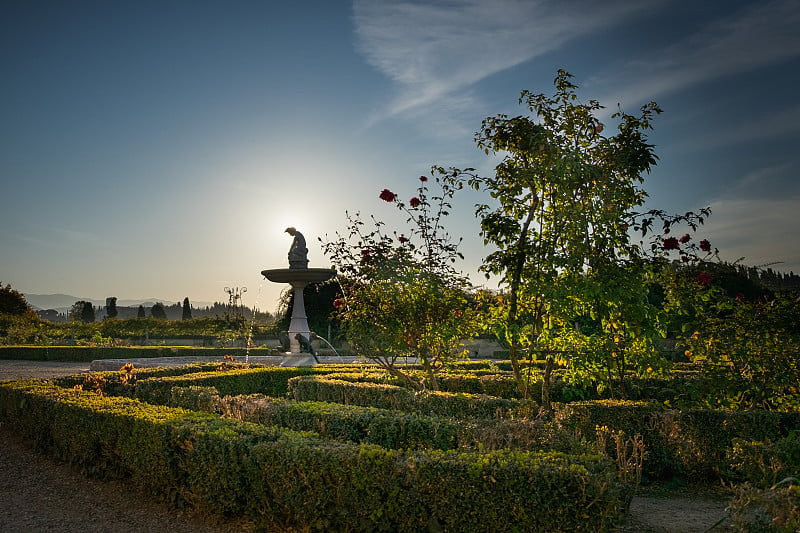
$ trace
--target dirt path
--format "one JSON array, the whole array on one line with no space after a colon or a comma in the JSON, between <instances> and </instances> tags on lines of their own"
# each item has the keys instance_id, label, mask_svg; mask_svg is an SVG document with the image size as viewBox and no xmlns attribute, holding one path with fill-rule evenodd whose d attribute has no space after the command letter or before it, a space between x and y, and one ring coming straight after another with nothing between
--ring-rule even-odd
<instances>
[{"instance_id":1,"label":"dirt path","mask_svg":"<svg viewBox=\"0 0 800 533\"><path fill-rule=\"evenodd\" d=\"M46 531L64 533L80 532L115 533L149 533L167 530L171 533L230 533L246 530L240 525L216 523L169 507L154 501L152 497L123 482L94 480L85 477L67 465L33 452L30 447L7 429L0 425L0 531L33 533Z\"/></svg>"}]
</instances>

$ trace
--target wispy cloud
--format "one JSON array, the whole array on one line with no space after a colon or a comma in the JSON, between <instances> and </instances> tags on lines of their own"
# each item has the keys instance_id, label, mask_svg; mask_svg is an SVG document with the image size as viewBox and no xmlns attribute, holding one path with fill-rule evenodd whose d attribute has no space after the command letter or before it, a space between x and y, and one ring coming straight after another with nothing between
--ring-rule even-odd
<instances>
[{"instance_id":1,"label":"wispy cloud","mask_svg":"<svg viewBox=\"0 0 800 533\"><path fill-rule=\"evenodd\" d=\"M632 15L662 4L663 0L622 0L603 2L588 0L555 1L507 0L459 0L381 1L355 0L354 5L354 18L360 51L370 63L396 84L396 95L383 112L386 117L422 108L494 74L561 47L567 42L621 21Z\"/></svg>"},{"instance_id":2,"label":"wispy cloud","mask_svg":"<svg viewBox=\"0 0 800 533\"><path fill-rule=\"evenodd\" d=\"M654 55L628 63L622 73L614 72L614 78L605 80L617 100L628 104L639 103L706 82L776 64L800 56L800 6L797 0L774 0L767 2L754 2L742 9L715 20L695 33L687 36Z\"/></svg>"}]
</instances>

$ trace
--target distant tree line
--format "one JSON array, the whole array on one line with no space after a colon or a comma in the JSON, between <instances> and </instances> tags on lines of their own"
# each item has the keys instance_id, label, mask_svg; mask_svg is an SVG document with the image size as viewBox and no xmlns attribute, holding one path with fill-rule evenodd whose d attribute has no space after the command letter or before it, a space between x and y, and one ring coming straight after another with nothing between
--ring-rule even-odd
<instances>
[{"instance_id":1,"label":"distant tree line","mask_svg":"<svg viewBox=\"0 0 800 533\"><path fill-rule=\"evenodd\" d=\"M187 296L182 303L168 304L157 302L149 306L142 304L138 306L117 306L117 297L107 297L105 306L95 306L89 301L78 301L65 313L50 309L37 311L39 318L53 322L69 322L73 321L90 322L112 318L123 319L150 317L163 320L188 320L207 317L218 318L236 317L252 320L254 316L257 321L264 322L272 319L271 313L252 309L243 305L237 305L234 309L228 303L216 302L211 306L193 307Z\"/></svg>"}]
</instances>

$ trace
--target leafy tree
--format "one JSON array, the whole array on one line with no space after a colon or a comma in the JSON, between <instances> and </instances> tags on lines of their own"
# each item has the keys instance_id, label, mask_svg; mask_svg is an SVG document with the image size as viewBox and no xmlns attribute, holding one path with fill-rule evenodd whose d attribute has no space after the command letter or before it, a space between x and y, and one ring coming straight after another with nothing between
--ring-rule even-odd
<instances>
[{"instance_id":1,"label":"leafy tree","mask_svg":"<svg viewBox=\"0 0 800 533\"><path fill-rule=\"evenodd\" d=\"M182 320L192 320L192 315L191 306L188 297L183 300L182 311Z\"/></svg>"},{"instance_id":2,"label":"leafy tree","mask_svg":"<svg viewBox=\"0 0 800 533\"><path fill-rule=\"evenodd\" d=\"M140 304L137 311L137 318L144 318L146 317L146 313L143 305Z\"/></svg>"},{"instance_id":3,"label":"leafy tree","mask_svg":"<svg viewBox=\"0 0 800 533\"><path fill-rule=\"evenodd\" d=\"M72 307L69 314L72 321L79 321L85 323L90 323L95 321L95 312L92 303L87 301L77 301Z\"/></svg>"},{"instance_id":4,"label":"leafy tree","mask_svg":"<svg viewBox=\"0 0 800 533\"><path fill-rule=\"evenodd\" d=\"M695 225L699 217L691 213L681 217L670 217L659 211L638 213L647 196L640 183L657 158L645 134L660 109L653 101L642 107L639 117L619 111L611 116L618 122L615 135L603 136L604 126L594 115L603 107L595 100L580 104L571 75L561 69L555 79L555 95L550 96L523 91L520 99L536 117L499 115L485 119L475 141L486 153L505 155L492 176L470 178L472 187L488 191L496 203L478 205L482 237L496 249L485 258L482 268L489 275L499 275L505 291L492 310L492 323L500 339L508 344L513 370L523 392L527 397L529 375L522 372L521 359L541 354L546 359L542 402L549 406L549 383L556 361L568 362L572 372L610 383L611 373L622 378L630 361L644 369L655 363L653 340L664 333L656 308L647 301L646 288L653 274L643 243L632 240L631 229L647 234L657 218L667 226L680 221ZM663 248L659 237L650 246L657 253Z\"/></svg>"},{"instance_id":5,"label":"leafy tree","mask_svg":"<svg viewBox=\"0 0 800 533\"><path fill-rule=\"evenodd\" d=\"M0 282L0 344L16 344L25 343L30 339L36 337L41 323L37 314L25 299L23 294L15 290L8 283L4 286Z\"/></svg>"},{"instance_id":6,"label":"leafy tree","mask_svg":"<svg viewBox=\"0 0 800 533\"><path fill-rule=\"evenodd\" d=\"M107 297L106 300L106 316L109 318L116 318L118 315L118 310L116 305L117 299L116 297Z\"/></svg>"},{"instance_id":7,"label":"leafy tree","mask_svg":"<svg viewBox=\"0 0 800 533\"><path fill-rule=\"evenodd\" d=\"M22 293L12 288L9 283L4 286L0 282L0 314L4 314L34 318L37 316L33 309L27 301Z\"/></svg>"},{"instance_id":8,"label":"leafy tree","mask_svg":"<svg viewBox=\"0 0 800 533\"><path fill-rule=\"evenodd\" d=\"M167 318L166 312L163 303L157 302L152 306L151 311L151 316L156 319L162 320L166 320Z\"/></svg>"},{"instance_id":9,"label":"leafy tree","mask_svg":"<svg viewBox=\"0 0 800 533\"><path fill-rule=\"evenodd\" d=\"M438 388L436 374L450 361L465 354L459 340L472 335L476 329L476 312L468 297L469 284L467 278L455 270L454 263L459 258L458 245L443 229L443 218L450 212L452 195L464 185L458 178L434 167L433 176L442 193L430 195L427 176L421 176L417 193L406 204L387 188L378 195L383 200L394 205L408 216L406 232L386 231L384 222L372 217L370 227L357 215L351 216L348 212L349 234L323 244L324 251L336 268L342 296L333 302L338 314L345 324L347 340L357 353L376 362L390 373L416 388ZM398 363L408 356L418 358L425 371L425 379L419 379L401 368Z\"/></svg>"}]
</instances>

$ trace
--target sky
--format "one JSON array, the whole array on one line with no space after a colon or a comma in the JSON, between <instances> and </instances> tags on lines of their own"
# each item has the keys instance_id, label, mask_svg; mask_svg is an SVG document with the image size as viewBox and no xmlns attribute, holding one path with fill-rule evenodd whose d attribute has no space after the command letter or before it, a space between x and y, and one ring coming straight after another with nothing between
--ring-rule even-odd
<instances>
[{"instance_id":1,"label":"sky","mask_svg":"<svg viewBox=\"0 0 800 533\"><path fill-rule=\"evenodd\" d=\"M261 269L286 267L291 238L283 229L295 225L308 240L310 267L329 266L317 238L332 238L346 227L345 211L376 215L402 230L402 216L377 196L384 187L409 198L432 165L476 168L485 177L499 161L478 150L473 136L486 116L530 114L517 103L521 90L551 95L558 68L573 74L581 101L598 100L607 107L600 119L613 128L609 115L619 108L632 115L650 100L664 108L649 135L660 161L644 182L649 207L679 213L710 206L713 214L698 233L719 249L721 259L800 273L800 149L800 103L796 97L800 72L800 0L706 0L543 0L311 1L303 2L171 0L4 0L0 9L0 281L26 294L66 293L85 298L227 301L226 287L245 287L244 304L274 311L282 286L262 279ZM485 192L468 191L457 194L447 226L453 236L463 237L464 271L473 275L486 254L473 207L489 200Z\"/></svg>"}]
</instances>

